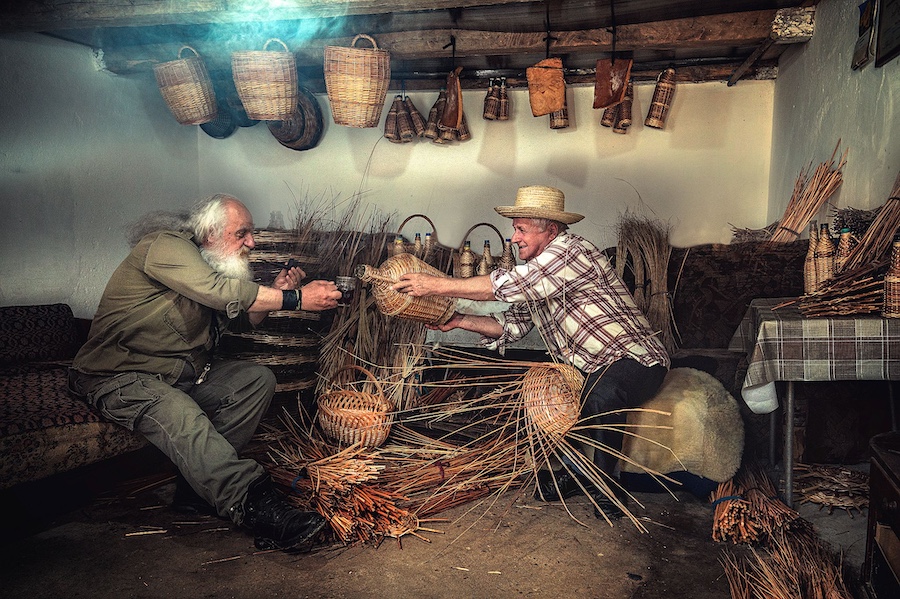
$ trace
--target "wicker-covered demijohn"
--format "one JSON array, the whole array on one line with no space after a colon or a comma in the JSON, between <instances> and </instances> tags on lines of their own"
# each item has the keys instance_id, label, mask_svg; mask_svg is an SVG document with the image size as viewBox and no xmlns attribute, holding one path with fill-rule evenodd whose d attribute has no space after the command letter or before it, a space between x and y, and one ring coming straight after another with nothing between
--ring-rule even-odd
<instances>
[{"instance_id":1,"label":"wicker-covered demijohn","mask_svg":"<svg viewBox=\"0 0 900 599\"><path fill-rule=\"evenodd\" d=\"M375 127L379 123L391 76L390 56L387 51L379 49L375 40L368 35L360 34L354 37L349 47L325 46L324 53L324 73L327 93L331 106L333 119L336 124L361 128ZM354 47L361 38L367 40L372 44L372 48Z\"/></svg>"},{"instance_id":2,"label":"wicker-covered demijohn","mask_svg":"<svg viewBox=\"0 0 900 599\"><path fill-rule=\"evenodd\" d=\"M176 120L182 125L200 125L211 121L216 118L218 111L215 93L206 67L196 50L189 46L184 46L179 50L178 59L158 64L154 68L154 75L163 98ZM193 52L195 56L181 57L185 49Z\"/></svg>"},{"instance_id":3,"label":"wicker-covered demijohn","mask_svg":"<svg viewBox=\"0 0 900 599\"><path fill-rule=\"evenodd\" d=\"M549 440L559 440L575 425L580 416L581 392L584 385L584 377L574 366L559 363L530 367L524 376L521 389L525 410L532 425L543 432Z\"/></svg>"},{"instance_id":4,"label":"wicker-covered demijohn","mask_svg":"<svg viewBox=\"0 0 900 599\"><path fill-rule=\"evenodd\" d=\"M359 443L367 447L377 447L383 444L389 435L393 418L394 406L385 396L380 382L365 368L353 364L335 372L336 377L343 372L352 369L362 372L369 380L335 387L319 396L317 416L320 427L327 436L343 446L349 446Z\"/></svg>"},{"instance_id":5,"label":"wicker-covered demijohn","mask_svg":"<svg viewBox=\"0 0 900 599\"><path fill-rule=\"evenodd\" d=\"M395 291L391 288L402 275L410 273L423 273L445 278L445 274L409 253L400 253L387 259L378 268L368 265L358 265L355 275L363 281L370 284L376 305L381 313L387 316L394 316L431 325L440 325L446 323L455 311L457 301L453 298L432 296L417 297Z\"/></svg>"},{"instance_id":6,"label":"wicker-covered demijohn","mask_svg":"<svg viewBox=\"0 0 900 599\"><path fill-rule=\"evenodd\" d=\"M242 51L232 53L232 72L236 90L248 117L257 120L285 121L294 114L298 101L298 77L295 57L283 41L272 38L265 43L262 51ZM272 41L283 45L284 51L267 51L266 49Z\"/></svg>"}]
</instances>

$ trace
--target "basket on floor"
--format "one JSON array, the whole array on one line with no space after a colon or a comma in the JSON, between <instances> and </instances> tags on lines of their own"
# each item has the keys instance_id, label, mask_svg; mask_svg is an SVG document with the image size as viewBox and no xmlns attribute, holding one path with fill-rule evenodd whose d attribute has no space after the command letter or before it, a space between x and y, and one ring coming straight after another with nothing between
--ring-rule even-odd
<instances>
[{"instance_id":1,"label":"basket on floor","mask_svg":"<svg viewBox=\"0 0 900 599\"><path fill-rule=\"evenodd\" d=\"M379 123L391 76L389 52L378 48L376 41L368 35L360 34L354 37L349 47L324 46L324 72L327 94L330 100L333 119L336 124L361 128L375 127ZM372 48L358 48L354 47L359 39L366 39L372 44Z\"/></svg>"},{"instance_id":2,"label":"basket on floor","mask_svg":"<svg viewBox=\"0 0 900 599\"><path fill-rule=\"evenodd\" d=\"M327 436L342 445L347 446L359 443L367 447L377 447L383 444L389 435L393 417L393 405L384 395L382 386L372 373L360 366L350 365L336 371L335 376L347 370L354 369L360 371L367 377L368 381L354 384L362 390L336 387L319 396L317 416L320 426Z\"/></svg>"},{"instance_id":3,"label":"basket on floor","mask_svg":"<svg viewBox=\"0 0 900 599\"><path fill-rule=\"evenodd\" d=\"M298 78L295 58L283 41L272 38L265 43L262 51L251 51L233 52L232 57L232 70L234 82L240 99L249 119L282 121L288 119L296 110L298 99ZM276 42L284 46L284 51L266 51L271 42Z\"/></svg>"},{"instance_id":4,"label":"basket on floor","mask_svg":"<svg viewBox=\"0 0 900 599\"><path fill-rule=\"evenodd\" d=\"M440 277L448 276L409 253L401 253L387 259L378 268L368 265L358 265L355 275L362 281L371 285L372 293L377 307L381 313L387 316L393 316L437 326L446 323L454 314L457 301L453 298L434 296L417 297L395 291L392 287L402 275L410 273L422 273Z\"/></svg>"},{"instance_id":5,"label":"basket on floor","mask_svg":"<svg viewBox=\"0 0 900 599\"><path fill-rule=\"evenodd\" d=\"M177 60L168 61L154 66L154 75L162 96L173 115L181 125L200 125L211 121L216 118L218 111L214 90L206 66L194 48L184 45L179 51ZM195 56L181 57L185 49L193 52Z\"/></svg>"},{"instance_id":6,"label":"basket on floor","mask_svg":"<svg viewBox=\"0 0 900 599\"><path fill-rule=\"evenodd\" d=\"M524 375L521 392L527 416L531 424L542 431L551 439L560 439L571 429L580 417L581 392L584 385L584 377L575 367L558 363L532 367Z\"/></svg>"}]
</instances>

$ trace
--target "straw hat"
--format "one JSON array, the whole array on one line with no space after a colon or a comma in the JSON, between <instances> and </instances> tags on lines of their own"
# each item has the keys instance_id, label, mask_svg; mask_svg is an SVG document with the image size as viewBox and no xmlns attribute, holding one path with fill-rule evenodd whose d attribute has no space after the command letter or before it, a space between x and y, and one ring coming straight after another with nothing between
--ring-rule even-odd
<instances>
[{"instance_id":1,"label":"straw hat","mask_svg":"<svg viewBox=\"0 0 900 599\"><path fill-rule=\"evenodd\" d=\"M543 218L560 222L566 224L571 224L584 219L583 215L564 211L565 196L562 191L555 188L535 185L522 187L518 189L514 206L497 206L494 210L504 217L513 218Z\"/></svg>"}]
</instances>

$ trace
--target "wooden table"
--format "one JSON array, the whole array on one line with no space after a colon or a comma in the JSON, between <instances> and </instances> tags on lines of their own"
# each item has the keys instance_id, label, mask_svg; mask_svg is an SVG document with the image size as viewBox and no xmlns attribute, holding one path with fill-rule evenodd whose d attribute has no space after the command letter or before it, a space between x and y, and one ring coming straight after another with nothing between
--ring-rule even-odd
<instances>
[{"instance_id":1,"label":"wooden table","mask_svg":"<svg viewBox=\"0 0 900 599\"><path fill-rule=\"evenodd\" d=\"M793 476L794 381L876 380L900 380L900 319L883 318L879 315L860 315L836 317L804 317L794 305L772 310L790 298L769 299L753 299L728 349L747 352L749 361L748 370L742 388L742 396L753 413L774 413L780 404L775 381L786 381L783 410L784 414L783 455L786 505L793 506ZM893 397L891 407L893 417Z\"/></svg>"}]
</instances>

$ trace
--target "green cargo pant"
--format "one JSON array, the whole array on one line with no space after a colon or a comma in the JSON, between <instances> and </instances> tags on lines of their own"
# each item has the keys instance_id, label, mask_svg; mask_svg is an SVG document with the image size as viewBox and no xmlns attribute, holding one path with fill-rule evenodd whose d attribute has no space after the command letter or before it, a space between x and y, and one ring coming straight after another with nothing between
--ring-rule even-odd
<instances>
[{"instance_id":1,"label":"green cargo pant","mask_svg":"<svg viewBox=\"0 0 900 599\"><path fill-rule=\"evenodd\" d=\"M243 503L250 483L265 474L263 467L254 460L239 457L239 453L248 443L269 406L274 393L275 377L268 368L249 362L220 360L212 362L210 369L198 385L189 380L174 387L161 381L157 376L134 372L124 373L110 378L91 376L71 370L70 387L75 393L86 397L107 419L140 433L168 456L197 493L217 509L218 514L240 525L244 515Z\"/></svg>"}]
</instances>

